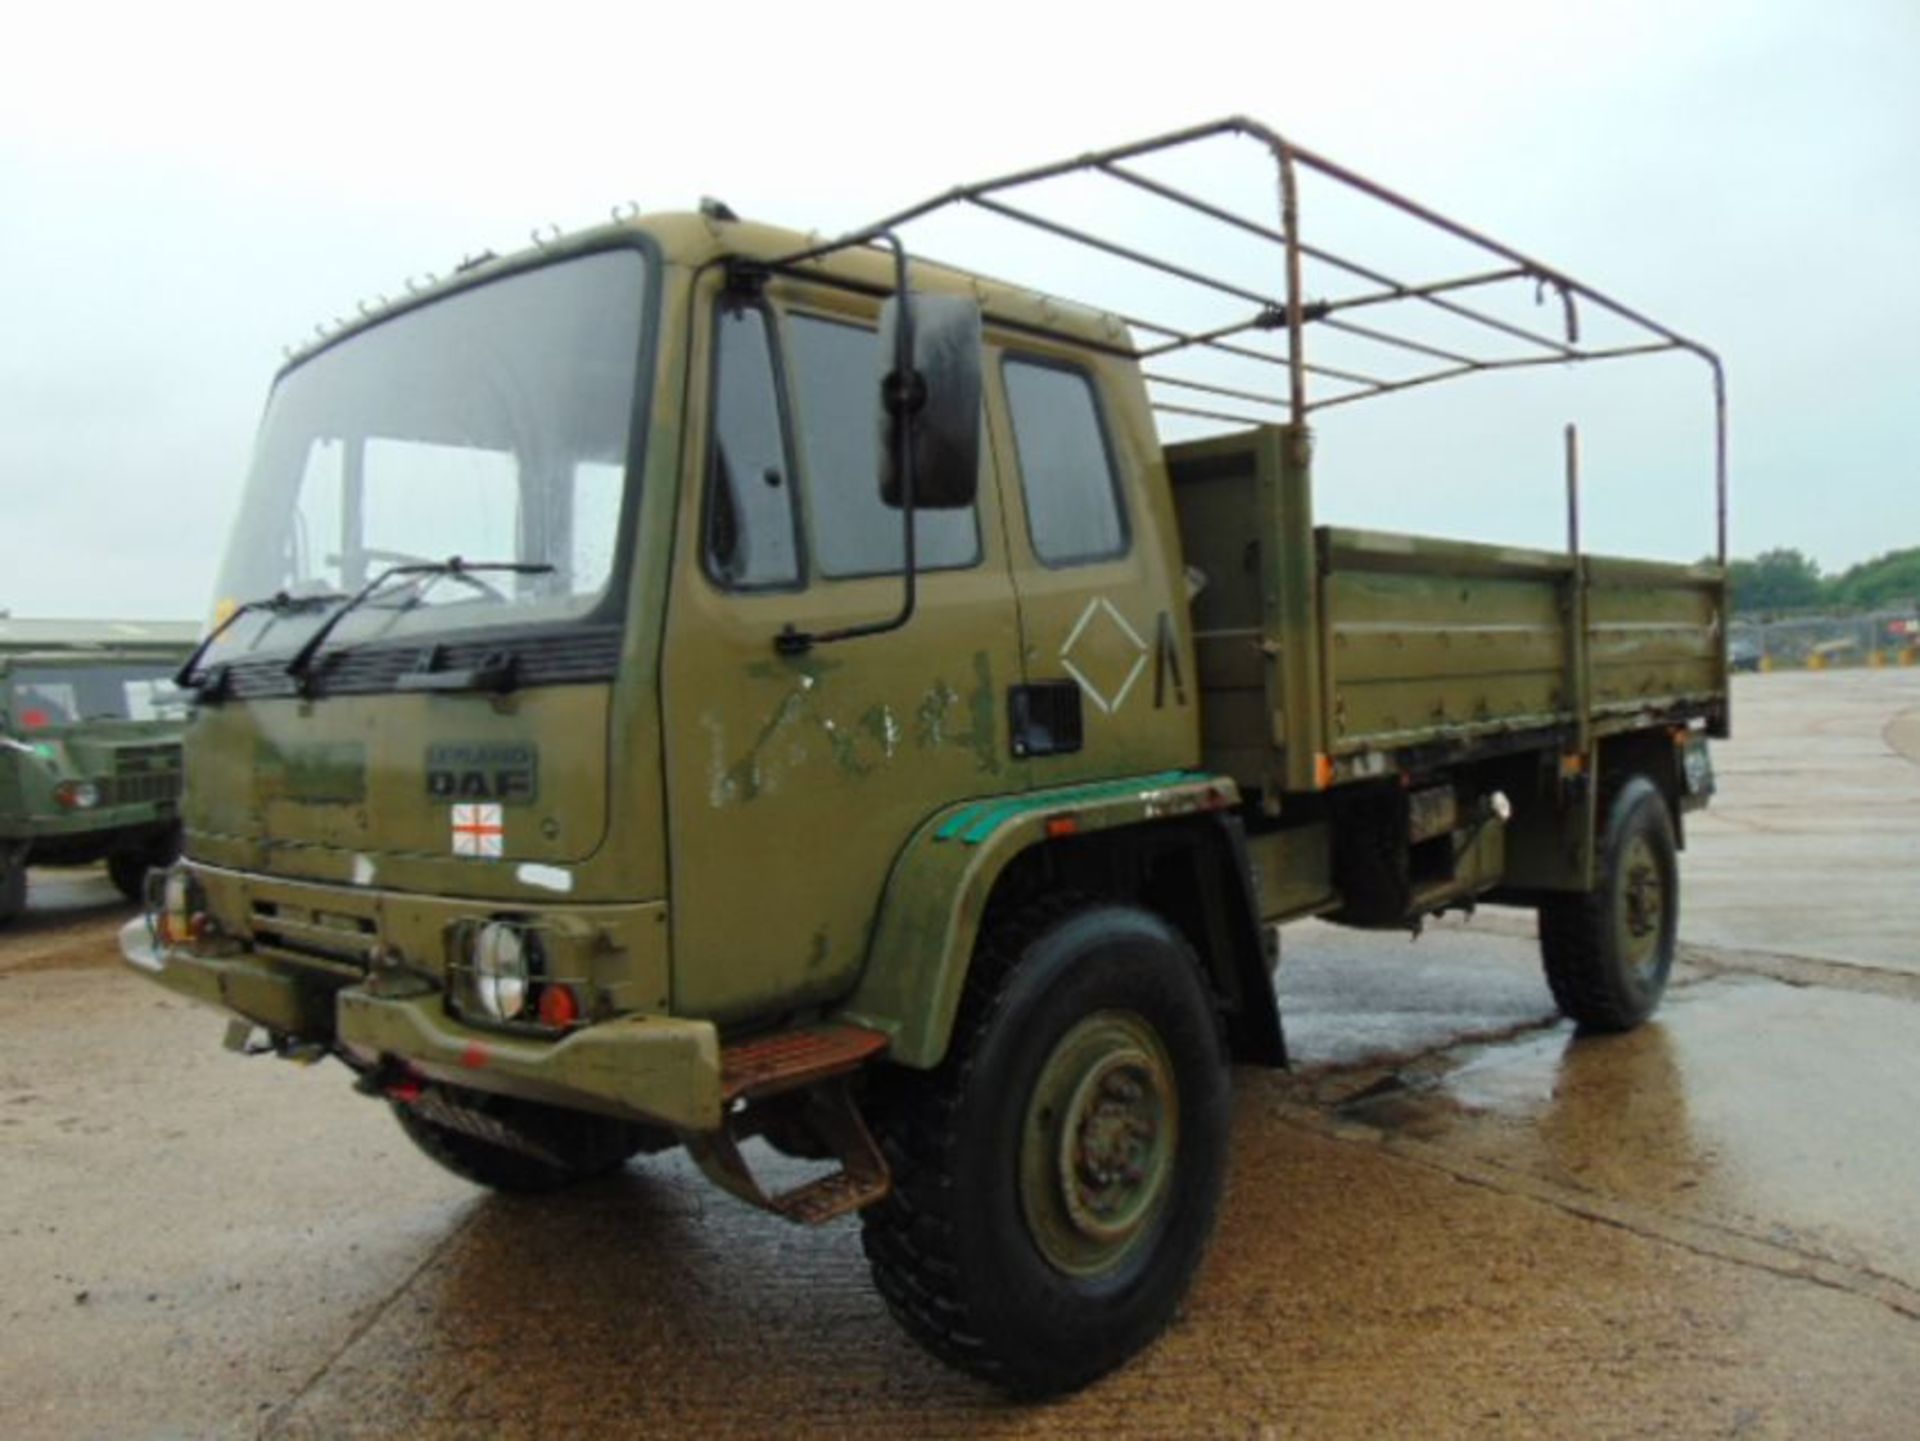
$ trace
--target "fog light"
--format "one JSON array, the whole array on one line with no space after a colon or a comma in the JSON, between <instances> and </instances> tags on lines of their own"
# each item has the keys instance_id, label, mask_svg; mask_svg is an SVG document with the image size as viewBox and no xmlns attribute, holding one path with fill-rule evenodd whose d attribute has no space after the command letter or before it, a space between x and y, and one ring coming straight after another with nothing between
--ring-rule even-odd
<instances>
[{"instance_id":1,"label":"fog light","mask_svg":"<svg viewBox=\"0 0 1920 1441\"><path fill-rule=\"evenodd\" d=\"M194 938L193 922L196 897L190 876L183 867L176 866L166 872L161 888L161 902L158 920L158 929L162 940L174 944L186 944Z\"/></svg>"},{"instance_id":2,"label":"fog light","mask_svg":"<svg viewBox=\"0 0 1920 1441\"><path fill-rule=\"evenodd\" d=\"M78 780L68 780L60 783L55 787L54 798L61 807L72 810L89 810L97 807L101 800L99 786L92 781Z\"/></svg>"},{"instance_id":3,"label":"fog light","mask_svg":"<svg viewBox=\"0 0 1920 1441\"><path fill-rule=\"evenodd\" d=\"M536 958L532 938L520 926L499 922L488 922L475 935L471 962L475 1000L482 1011L495 1020L508 1021L519 1017L526 1010Z\"/></svg>"}]
</instances>

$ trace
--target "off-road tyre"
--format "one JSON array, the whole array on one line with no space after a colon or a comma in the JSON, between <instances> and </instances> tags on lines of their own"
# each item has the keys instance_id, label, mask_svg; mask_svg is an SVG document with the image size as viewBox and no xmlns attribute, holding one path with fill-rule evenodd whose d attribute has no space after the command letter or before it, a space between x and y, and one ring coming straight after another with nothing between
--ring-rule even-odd
<instances>
[{"instance_id":1,"label":"off-road tyre","mask_svg":"<svg viewBox=\"0 0 1920 1441\"><path fill-rule=\"evenodd\" d=\"M657 1149L647 1128L604 1117L481 1092L435 1086L414 1100L390 1103L402 1130L426 1156L463 1179L503 1192L530 1194L550 1192L617 1169L640 1150Z\"/></svg>"},{"instance_id":2,"label":"off-road tyre","mask_svg":"<svg viewBox=\"0 0 1920 1441\"><path fill-rule=\"evenodd\" d=\"M1025 1399L1075 1390L1117 1366L1149 1344L1169 1324L1192 1279L1214 1225L1224 1181L1229 1121L1228 1068L1218 1013L1190 947L1162 918L1132 907L1079 899L1043 901L992 925L975 955L947 1058L931 1072L896 1069L876 1075L869 1108L894 1177L890 1197L863 1213L863 1242L879 1292L908 1334L934 1356ZM1116 1214L1137 1205L1122 1240L1090 1240L1075 1221L1117 1199ZM1096 1172L1068 1170L1070 1156L1124 1163L1103 1171L1090 1211L1088 1197ZM1134 1090L1146 1100L1124 1098L1125 1087L1143 1076L1153 1083ZM1106 1104L1113 1086L1122 1089L1117 1112Z\"/></svg>"},{"instance_id":3,"label":"off-road tyre","mask_svg":"<svg viewBox=\"0 0 1920 1441\"><path fill-rule=\"evenodd\" d=\"M122 850L109 853L106 863L109 876L115 886L128 901L138 903L144 899L145 876L153 864L152 858L146 850Z\"/></svg>"},{"instance_id":4,"label":"off-road tyre","mask_svg":"<svg viewBox=\"0 0 1920 1441\"><path fill-rule=\"evenodd\" d=\"M145 900L145 878L150 870L168 867L179 856L180 836L177 828L170 828L158 837L142 844L114 850L107 855L106 864L109 876L115 886L128 901L138 904Z\"/></svg>"},{"instance_id":5,"label":"off-road tyre","mask_svg":"<svg viewBox=\"0 0 1920 1441\"><path fill-rule=\"evenodd\" d=\"M0 858L0 927L4 927L16 919L26 909L27 889L27 874L25 863L14 863L10 859Z\"/></svg>"},{"instance_id":6,"label":"off-road tyre","mask_svg":"<svg viewBox=\"0 0 1920 1441\"><path fill-rule=\"evenodd\" d=\"M1658 786L1645 776L1633 776L1606 801L1594 891L1553 896L1539 907L1539 931L1545 975L1560 1011L1584 1029L1620 1033L1635 1028L1655 1012L1666 986L1675 955L1679 898L1676 839L1667 804Z\"/></svg>"}]
</instances>

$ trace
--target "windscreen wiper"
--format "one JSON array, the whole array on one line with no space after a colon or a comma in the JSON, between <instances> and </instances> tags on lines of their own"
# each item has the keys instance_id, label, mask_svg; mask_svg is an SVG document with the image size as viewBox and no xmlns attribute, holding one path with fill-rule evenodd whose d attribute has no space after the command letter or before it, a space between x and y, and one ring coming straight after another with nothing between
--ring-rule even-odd
<instances>
[{"instance_id":1,"label":"windscreen wiper","mask_svg":"<svg viewBox=\"0 0 1920 1441\"><path fill-rule=\"evenodd\" d=\"M420 562L392 565L368 582L320 625L287 663L284 671L296 681L303 694L310 693L312 664L333 631L342 620L395 579L410 576L452 576L498 597L493 587L472 577L478 572L501 572L523 575L549 574L555 569L551 563L502 562L468 562L455 555L444 562Z\"/></svg>"},{"instance_id":2,"label":"windscreen wiper","mask_svg":"<svg viewBox=\"0 0 1920 1441\"><path fill-rule=\"evenodd\" d=\"M296 597L283 590L270 596L247 601L238 606L213 628L192 652L174 675L174 682L179 688L199 693L207 678L196 679L192 672L215 642L244 615L264 610L273 612L276 617L310 610L348 598L342 593L325 593Z\"/></svg>"}]
</instances>

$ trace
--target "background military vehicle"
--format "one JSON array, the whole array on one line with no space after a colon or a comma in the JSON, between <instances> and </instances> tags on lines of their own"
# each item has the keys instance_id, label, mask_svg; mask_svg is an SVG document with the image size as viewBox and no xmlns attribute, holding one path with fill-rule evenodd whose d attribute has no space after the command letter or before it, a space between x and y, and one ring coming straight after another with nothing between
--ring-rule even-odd
<instances>
[{"instance_id":1,"label":"background military vehicle","mask_svg":"<svg viewBox=\"0 0 1920 1441\"><path fill-rule=\"evenodd\" d=\"M105 861L115 884L131 900L139 899L146 870L170 863L178 852L182 733L188 698L174 684L174 672L193 646L200 628L190 623L0 619L0 925L13 920L26 905L28 864L73 865Z\"/></svg>"},{"instance_id":2,"label":"background military vehicle","mask_svg":"<svg viewBox=\"0 0 1920 1441\"><path fill-rule=\"evenodd\" d=\"M1310 415L1456 377L1661 353L1701 359L1713 386L1712 467L1725 558L1721 371L1711 352L1557 271L1374 186L1249 121L1234 120L956 190L834 242L738 220L726 209L636 218L475 264L297 355L277 380L219 587L218 626L182 673L198 699L188 739L187 855L122 946L155 980L231 1013L231 1044L343 1060L429 1156L501 1189L550 1189L677 1143L735 1195L803 1222L859 1211L875 1281L903 1325L934 1353L1024 1395L1082 1385L1152 1339L1184 1293L1211 1230L1227 1159L1228 1063L1284 1064L1274 924L1306 916L1401 930L1486 898L1539 908L1545 972L1564 1011L1589 1028L1633 1027L1657 1005L1673 956L1683 815L1712 789L1705 738L1728 727L1725 569L1589 556L1579 542L1576 437L1567 433L1568 545L1548 552L1315 525ZM1106 313L907 257L900 232L959 206L1182 287L1183 301L1151 320ZM1470 273L1406 280L1302 240L1302 177L1473 251ZM1082 230L1024 195L1055 181L1119 186L1224 237L1166 256L1152 232ZM1165 178L1197 148L1250 144L1275 185L1265 217L1229 211ZM807 1182L770 1195L743 1140L821 1162ZM1402 358L1380 374L1309 355L1344 337ZM1552 329L1501 318L1498 294L1549 297ZM1432 315L1492 345L1415 338L1402 323ZM1155 411L1225 433L1163 444Z\"/></svg>"}]
</instances>

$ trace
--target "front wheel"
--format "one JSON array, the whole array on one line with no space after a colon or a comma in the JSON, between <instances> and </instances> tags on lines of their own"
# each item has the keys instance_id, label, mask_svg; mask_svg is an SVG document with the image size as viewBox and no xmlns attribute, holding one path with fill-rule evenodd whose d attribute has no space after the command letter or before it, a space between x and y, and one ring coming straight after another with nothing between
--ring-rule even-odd
<instances>
[{"instance_id":1,"label":"front wheel","mask_svg":"<svg viewBox=\"0 0 1920 1441\"><path fill-rule=\"evenodd\" d=\"M1156 916L1124 905L1082 904L1070 907L1044 905L993 929L976 958L949 1057L932 1073L893 1072L876 1097L875 1117L896 1183L888 1199L864 1213L863 1239L878 1289L910 1335L939 1358L1027 1397L1080 1388L1138 1352L1163 1330L1192 1280L1214 1222L1223 1185L1229 1118L1228 1073L1215 1009L1192 952L1178 933Z\"/></svg>"},{"instance_id":2,"label":"front wheel","mask_svg":"<svg viewBox=\"0 0 1920 1441\"><path fill-rule=\"evenodd\" d=\"M1561 1012L1584 1028L1603 1031L1627 1031L1644 1022L1658 1006L1668 980L1676 948L1678 905L1677 847L1670 814L1660 789L1645 776L1634 776L1613 796L1604 819L1596 888L1589 893L1554 896L1541 905L1538 918L1545 974Z\"/></svg>"},{"instance_id":3,"label":"front wheel","mask_svg":"<svg viewBox=\"0 0 1920 1441\"><path fill-rule=\"evenodd\" d=\"M177 827L170 828L157 838L112 851L106 861L109 878L127 900L137 903L145 900L145 879L150 870L167 868L178 857L180 849L180 835Z\"/></svg>"},{"instance_id":4,"label":"front wheel","mask_svg":"<svg viewBox=\"0 0 1920 1441\"><path fill-rule=\"evenodd\" d=\"M616 1169L641 1150L662 1148L648 1128L609 1118L486 1093L433 1086L412 1101L393 1101L393 1111L403 1131L427 1157L464 1179L504 1192L533 1193L552 1191Z\"/></svg>"},{"instance_id":5,"label":"front wheel","mask_svg":"<svg viewBox=\"0 0 1920 1441\"><path fill-rule=\"evenodd\" d=\"M27 872L24 857L17 859L4 851L0 851L0 926L5 926L14 920L25 910L27 894Z\"/></svg>"}]
</instances>

